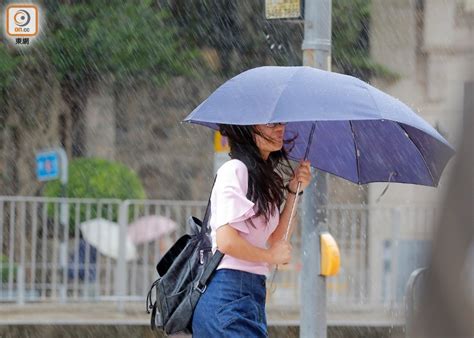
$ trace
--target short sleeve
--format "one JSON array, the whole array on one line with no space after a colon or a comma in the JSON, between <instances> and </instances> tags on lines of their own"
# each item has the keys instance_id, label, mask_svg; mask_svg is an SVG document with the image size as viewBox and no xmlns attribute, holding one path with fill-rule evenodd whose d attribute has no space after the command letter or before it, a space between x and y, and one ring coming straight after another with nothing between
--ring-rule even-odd
<instances>
[{"instance_id":1,"label":"short sleeve","mask_svg":"<svg viewBox=\"0 0 474 338\"><path fill-rule=\"evenodd\" d=\"M211 209L210 224L215 230L221 226L228 224L238 230L244 233L249 233L249 229L244 221L256 214L253 209L254 203L246 198L248 187L248 170L244 163L239 160L233 159L223 164L217 172L217 176L211 196Z\"/></svg>"}]
</instances>

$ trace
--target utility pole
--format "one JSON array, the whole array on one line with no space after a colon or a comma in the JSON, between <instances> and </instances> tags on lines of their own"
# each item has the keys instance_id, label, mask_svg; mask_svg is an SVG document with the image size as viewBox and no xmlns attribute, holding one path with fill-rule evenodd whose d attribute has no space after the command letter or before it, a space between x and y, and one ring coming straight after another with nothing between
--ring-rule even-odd
<instances>
[{"instance_id":1,"label":"utility pole","mask_svg":"<svg viewBox=\"0 0 474 338\"><path fill-rule=\"evenodd\" d=\"M300 337L327 337L327 322L326 277L320 274L321 251L320 244L320 236L322 232L327 231L325 207L327 203L327 174L321 171L312 169L314 178L303 196L302 235L302 258L303 266L301 280ZM303 65L329 71L331 70L331 18L332 0L305 0L304 17ZM313 144L318 142L318 135L314 134Z\"/></svg>"}]
</instances>

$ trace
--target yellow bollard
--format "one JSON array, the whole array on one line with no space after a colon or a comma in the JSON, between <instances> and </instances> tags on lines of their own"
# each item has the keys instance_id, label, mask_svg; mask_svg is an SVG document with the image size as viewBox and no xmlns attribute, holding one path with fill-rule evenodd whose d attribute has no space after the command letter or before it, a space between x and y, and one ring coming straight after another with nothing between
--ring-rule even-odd
<instances>
[{"instance_id":1,"label":"yellow bollard","mask_svg":"<svg viewBox=\"0 0 474 338\"><path fill-rule=\"evenodd\" d=\"M327 276L332 276L336 275L339 271L340 267L340 254L338 246L335 240L332 235L326 232L320 235L321 259L321 268L320 275Z\"/></svg>"}]
</instances>

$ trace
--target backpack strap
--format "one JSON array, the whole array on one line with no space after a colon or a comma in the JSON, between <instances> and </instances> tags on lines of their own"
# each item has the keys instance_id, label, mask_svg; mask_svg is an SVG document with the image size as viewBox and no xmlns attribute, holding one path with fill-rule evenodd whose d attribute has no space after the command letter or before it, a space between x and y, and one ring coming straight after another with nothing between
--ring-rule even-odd
<instances>
[{"instance_id":1,"label":"backpack strap","mask_svg":"<svg viewBox=\"0 0 474 338\"><path fill-rule=\"evenodd\" d=\"M195 287L196 290L202 293L206 290L208 280L219 264L224 254L218 250L216 251L207 264L200 278ZM201 233L204 234L208 231L208 224L210 212L211 199L212 191L216 181L217 175L216 173L211 190L205 215L202 224L201 229Z\"/></svg>"},{"instance_id":2,"label":"backpack strap","mask_svg":"<svg viewBox=\"0 0 474 338\"><path fill-rule=\"evenodd\" d=\"M216 250L216 251L209 261L204 270L200 278L195 287L195 290L199 291L200 293L204 293L207 287L207 283L212 274L215 270L219 264L224 254L218 250Z\"/></svg>"},{"instance_id":3,"label":"backpack strap","mask_svg":"<svg viewBox=\"0 0 474 338\"><path fill-rule=\"evenodd\" d=\"M211 197L213 188L215 184L217 176L217 173L215 176L209 197L207 206L201 228L201 234L206 234L208 230L208 223L210 215Z\"/></svg>"}]
</instances>

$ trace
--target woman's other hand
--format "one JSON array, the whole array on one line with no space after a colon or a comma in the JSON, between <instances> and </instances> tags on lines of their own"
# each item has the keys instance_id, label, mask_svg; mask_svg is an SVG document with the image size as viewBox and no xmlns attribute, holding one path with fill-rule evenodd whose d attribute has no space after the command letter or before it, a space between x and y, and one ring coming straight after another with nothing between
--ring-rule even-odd
<instances>
[{"instance_id":1,"label":"woman's other hand","mask_svg":"<svg viewBox=\"0 0 474 338\"><path fill-rule=\"evenodd\" d=\"M292 247L290 243L285 240L281 240L276 242L268 249L268 262L271 264L286 264L290 262L291 260Z\"/></svg>"}]
</instances>

